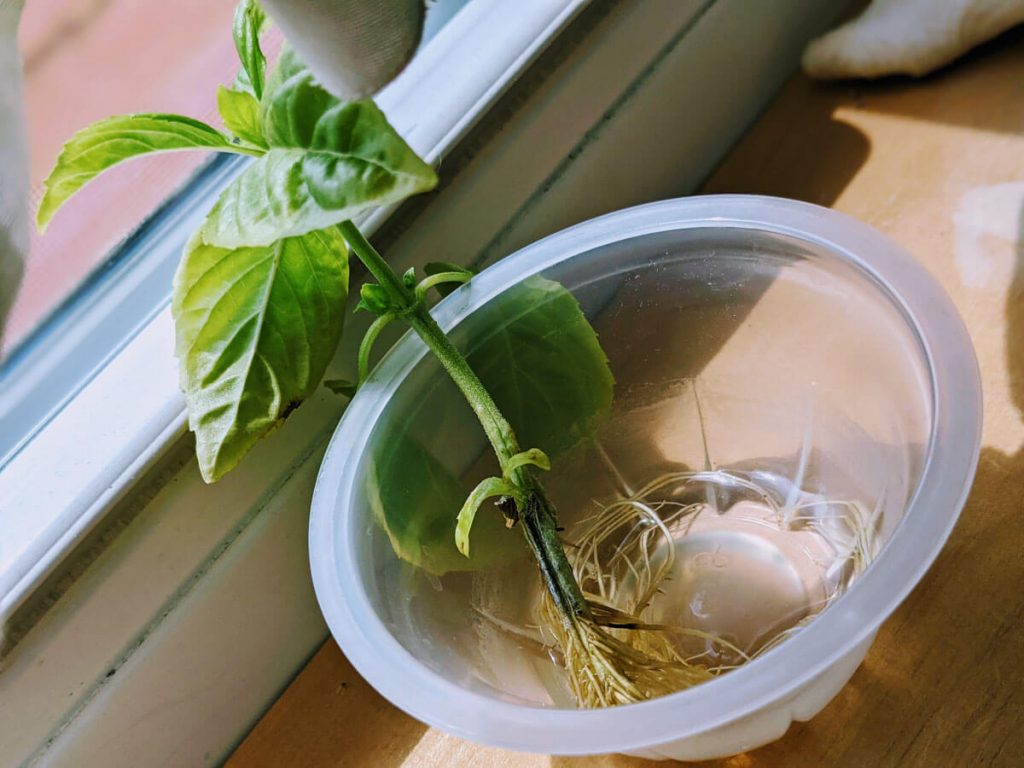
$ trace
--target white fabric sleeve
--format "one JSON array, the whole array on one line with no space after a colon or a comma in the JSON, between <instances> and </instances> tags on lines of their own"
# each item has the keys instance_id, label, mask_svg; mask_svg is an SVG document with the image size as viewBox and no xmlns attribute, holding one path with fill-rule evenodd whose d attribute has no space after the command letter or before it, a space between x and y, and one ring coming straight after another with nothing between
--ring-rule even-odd
<instances>
[{"instance_id":1,"label":"white fabric sleeve","mask_svg":"<svg viewBox=\"0 0 1024 768\"><path fill-rule=\"evenodd\" d=\"M803 56L803 68L809 76L820 79L873 78L896 74L924 76L948 64L974 47L1024 21L1024 0L875 0L861 15L810 43Z\"/></svg>"},{"instance_id":2,"label":"white fabric sleeve","mask_svg":"<svg viewBox=\"0 0 1024 768\"><path fill-rule=\"evenodd\" d=\"M421 37L425 11L424 0L261 0L264 9L321 83L336 96L345 99L361 98L372 95L396 76L413 56Z\"/></svg>"}]
</instances>

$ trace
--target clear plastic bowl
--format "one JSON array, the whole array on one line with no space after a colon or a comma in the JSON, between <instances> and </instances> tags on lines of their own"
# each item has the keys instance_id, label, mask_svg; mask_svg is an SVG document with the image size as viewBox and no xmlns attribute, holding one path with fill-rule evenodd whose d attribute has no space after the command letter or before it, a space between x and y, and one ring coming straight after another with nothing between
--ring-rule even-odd
<instances>
[{"instance_id":1,"label":"clear plastic bowl","mask_svg":"<svg viewBox=\"0 0 1024 768\"><path fill-rule=\"evenodd\" d=\"M942 548L964 503L978 459L981 417L980 379L970 339L952 303L928 273L898 246L867 226L833 211L793 201L751 196L708 196L649 204L599 217L534 243L483 272L439 304L434 313L442 327L463 344L484 328L482 307L494 306L511 287L534 274L556 280L572 291L598 332L617 381L613 415L601 439L623 472L635 480L654 464L700 466L709 452L716 466L770 466L771 470L833 495L857 498L881 512L881 553L862 576L808 626L753 662L694 688L640 704L586 711L496 682L467 634L468 606L464 575L424 590L421 575L394 555L386 533L375 523L366 479L400 430L414 432L466 483L487 447L470 414L439 427L434 403L458 401L458 395L418 338L408 334L390 351L349 406L326 453L313 498L309 544L315 590L332 634L356 669L390 701L422 721L477 742L525 751L568 755L623 752L651 758L704 759L746 751L782 736L792 721L812 718L841 688L861 662L879 627L914 587ZM557 465L549 489L600 486L595 469L569 462L559 478ZM566 490L554 500L564 515L581 501ZM703 399L701 424L693 401ZM531 579L528 561L520 577Z\"/></svg>"}]
</instances>

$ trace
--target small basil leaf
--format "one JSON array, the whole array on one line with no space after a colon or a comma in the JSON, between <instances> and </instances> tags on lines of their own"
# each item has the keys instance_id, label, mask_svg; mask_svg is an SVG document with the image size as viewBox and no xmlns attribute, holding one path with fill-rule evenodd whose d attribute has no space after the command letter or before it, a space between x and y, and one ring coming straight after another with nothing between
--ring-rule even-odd
<instances>
[{"instance_id":1,"label":"small basil leaf","mask_svg":"<svg viewBox=\"0 0 1024 768\"><path fill-rule=\"evenodd\" d=\"M292 47L285 43L270 75L261 103L265 134L271 146L302 148L311 147L317 123L324 114L342 103L318 83L311 71L298 56Z\"/></svg>"},{"instance_id":2,"label":"small basil leaf","mask_svg":"<svg viewBox=\"0 0 1024 768\"><path fill-rule=\"evenodd\" d=\"M476 275L475 271L467 267L450 262L442 262L429 262L425 264L424 271L428 276L448 272L464 272L470 275Z\"/></svg>"},{"instance_id":3,"label":"small basil leaf","mask_svg":"<svg viewBox=\"0 0 1024 768\"><path fill-rule=\"evenodd\" d=\"M296 235L340 223L376 206L395 202L436 185L436 174L398 135L372 100L341 102L321 88L289 49L284 52L268 80L262 104L264 137L270 148L225 189L204 226L204 240L225 247L268 244L281 237Z\"/></svg>"},{"instance_id":4,"label":"small basil leaf","mask_svg":"<svg viewBox=\"0 0 1024 768\"><path fill-rule=\"evenodd\" d=\"M230 89L248 93L255 98L255 93L252 85L249 79L248 75L244 69L240 69L236 74L236 76Z\"/></svg>"},{"instance_id":5,"label":"small basil leaf","mask_svg":"<svg viewBox=\"0 0 1024 768\"><path fill-rule=\"evenodd\" d=\"M385 314L391 307L391 302L390 297L386 289L377 284L371 283L364 283L360 289L360 300L356 309L363 309L377 315Z\"/></svg>"},{"instance_id":6,"label":"small basil leaf","mask_svg":"<svg viewBox=\"0 0 1024 768\"><path fill-rule=\"evenodd\" d=\"M245 74L245 81L256 99L260 99L263 93L266 64L266 60L260 45L259 36L266 22L266 17L259 5L253 0L241 0L235 9L232 31L235 46Z\"/></svg>"},{"instance_id":7,"label":"small basil leaf","mask_svg":"<svg viewBox=\"0 0 1024 768\"><path fill-rule=\"evenodd\" d=\"M95 123L77 132L64 146L52 171L44 183L44 194L38 210L37 221L40 230L44 230L58 209L75 193L103 171L130 158L149 153L195 149L231 150L231 144L223 134L203 122L172 114L136 114L110 117Z\"/></svg>"},{"instance_id":8,"label":"small basil leaf","mask_svg":"<svg viewBox=\"0 0 1024 768\"><path fill-rule=\"evenodd\" d=\"M415 267L410 267L402 276L403 283L406 288L413 289L415 288L417 282L416 278Z\"/></svg>"},{"instance_id":9,"label":"small basil leaf","mask_svg":"<svg viewBox=\"0 0 1024 768\"><path fill-rule=\"evenodd\" d=\"M465 501L457 516L454 537L457 548L466 558L470 558L470 533L477 513L482 504L489 499L496 497L514 497L517 489L503 478L489 477L480 482L469 495Z\"/></svg>"},{"instance_id":10,"label":"small basil leaf","mask_svg":"<svg viewBox=\"0 0 1024 768\"><path fill-rule=\"evenodd\" d=\"M278 99L285 83L297 76L314 82L314 77L311 72L287 41L285 41L276 61L267 78L263 95L261 100L265 111ZM328 98L339 101L325 90L321 88Z\"/></svg>"},{"instance_id":11,"label":"small basil leaf","mask_svg":"<svg viewBox=\"0 0 1024 768\"><path fill-rule=\"evenodd\" d=\"M258 147L266 147L262 134L259 103L253 95L247 91L230 89L220 86L217 93L217 107L226 128L236 137Z\"/></svg>"},{"instance_id":12,"label":"small basil leaf","mask_svg":"<svg viewBox=\"0 0 1024 768\"><path fill-rule=\"evenodd\" d=\"M181 382L187 401L190 426L196 436L196 451L203 478L212 483L236 465L247 451L313 392L335 350L342 331L344 303L348 288L348 263L345 243L339 233L333 229L281 240L268 246L225 249L205 244L198 233L189 241L175 278L172 306L176 329L176 352L180 360Z\"/></svg>"}]
</instances>

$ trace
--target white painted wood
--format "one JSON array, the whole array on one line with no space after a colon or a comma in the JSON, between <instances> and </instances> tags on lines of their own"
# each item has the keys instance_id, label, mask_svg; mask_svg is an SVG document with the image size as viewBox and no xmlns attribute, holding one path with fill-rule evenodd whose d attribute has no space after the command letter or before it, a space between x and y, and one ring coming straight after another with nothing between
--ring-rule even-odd
<instances>
[{"instance_id":1,"label":"white painted wood","mask_svg":"<svg viewBox=\"0 0 1024 768\"><path fill-rule=\"evenodd\" d=\"M339 399L320 393L219 485L204 488L192 461L169 481L13 652L0 679L0 763L80 766L205 765L218 763L325 634L308 582L304 534L315 469L342 407ZM803 43L841 4L779 0L759 14L741 0L633 0L619 3L554 68L546 82L521 103L494 138L446 186L387 254L399 268L439 257L466 262L499 256L518 243L604 209L689 191L734 140L791 68ZM657 137L662 149L650 162L631 162L629 149L642 137ZM332 373L344 375L360 334L352 324ZM683 119L692 124L678 142L668 141ZM724 77L734 97L722 98Z\"/></svg>"},{"instance_id":2,"label":"white painted wood","mask_svg":"<svg viewBox=\"0 0 1024 768\"><path fill-rule=\"evenodd\" d=\"M265 705L294 674L297 662L309 656L321 643L325 632L305 567L307 530L305 510L320 454L304 464L264 511L258 514L218 558L208 563L151 637L142 642L94 692L87 705L60 736L55 748L43 757L40 764L73 768L213 765L219 763ZM173 673L166 667L169 657L176 661ZM284 639L288 651L280 651Z\"/></svg>"}]
</instances>

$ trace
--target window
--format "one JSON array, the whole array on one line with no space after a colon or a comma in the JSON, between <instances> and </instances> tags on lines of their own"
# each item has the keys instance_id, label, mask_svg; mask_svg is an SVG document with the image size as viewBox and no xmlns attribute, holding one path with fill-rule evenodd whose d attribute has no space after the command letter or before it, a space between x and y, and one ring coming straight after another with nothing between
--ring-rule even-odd
<instances>
[{"instance_id":1,"label":"window","mask_svg":"<svg viewBox=\"0 0 1024 768\"><path fill-rule=\"evenodd\" d=\"M77 130L108 115L150 111L181 113L216 125L215 86L231 82L239 66L230 35L235 0L180 0L174 3L142 3L129 0L33 0L24 7L19 33L29 149L30 205L33 215L42 193L42 184L65 141ZM8 322L0 357L6 357L29 341L32 332L69 302L81 300L84 292L100 290L119 260L132 257L116 246L195 177L211 159L190 151L142 158L112 170L90 185L89 193L75 197L41 236L33 228L24 277ZM423 36L425 45L467 0L439 0L432 4ZM282 42L278 30L270 29L263 46L272 58Z\"/></svg>"},{"instance_id":2,"label":"window","mask_svg":"<svg viewBox=\"0 0 1024 768\"><path fill-rule=\"evenodd\" d=\"M176 3L140 3L129 0L31 0L24 8L19 35L23 64L23 88L29 144L30 204L33 215L42 193L42 184L65 141L77 130L107 115L149 111L180 112L216 124L215 85L230 82L238 66L229 31L234 4L231 0L182 0ZM106 268L113 249L195 173L205 160L200 153L174 153L141 159L124 165L97 180L86 194L75 197L43 236L33 231L24 277L10 317L4 345L9 354L89 278L103 280L96 270Z\"/></svg>"},{"instance_id":3,"label":"window","mask_svg":"<svg viewBox=\"0 0 1024 768\"><path fill-rule=\"evenodd\" d=\"M0 468L22 447L167 300L175 258L172 248L153 249L155 231L181 216L200 189L211 193L228 179L229 158L184 152L143 157L115 168L92 183L86 193L73 197L42 235L32 226L23 277L8 318L0 352ZM24 5L18 37L23 67L23 95L28 142L29 214L33 220L45 180L66 140L78 130L107 115L151 111L178 111L216 124L215 86L232 81L238 65L230 33L234 0L186 0L181 3L139 3L128 0L34 0ZM280 35L271 30L265 41L270 54L280 47Z\"/></svg>"}]
</instances>

